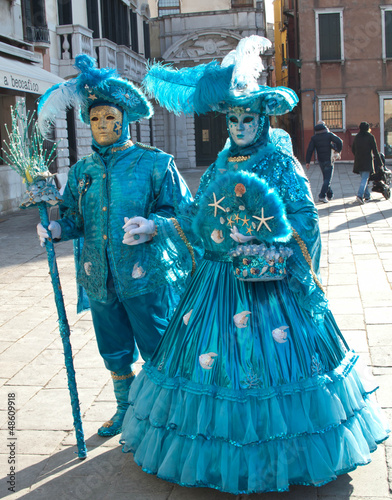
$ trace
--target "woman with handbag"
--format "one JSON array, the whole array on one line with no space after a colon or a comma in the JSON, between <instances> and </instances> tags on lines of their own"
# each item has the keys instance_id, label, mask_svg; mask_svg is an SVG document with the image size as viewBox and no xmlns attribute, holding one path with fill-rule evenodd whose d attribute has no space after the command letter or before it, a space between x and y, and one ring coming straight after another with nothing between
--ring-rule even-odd
<instances>
[{"instance_id":1,"label":"woman with handbag","mask_svg":"<svg viewBox=\"0 0 392 500\"><path fill-rule=\"evenodd\" d=\"M143 367L130 392L131 405L125 417L121 442L124 452L132 452L136 462L147 472L183 486L204 486L236 494L269 491L286 491L291 484L321 485L354 468L370 462L370 452L388 436L381 412L367 395L376 388L365 386L360 380L358 356L349 350L331 314L319 279L320 237L317 213L306 176L292 153L288 135L281 130L270 131L269 116L289 112L298 101L291 89L259 86L248 68L256 67L260 51L269 46L265 39L250 36L221 62L176 71L157 65L151 66L144 84L161 104L174 111L203 113L211 109L226 113L229 136L227 144L204 175L191 210L174 222L186 234L196 233L203 242L205 253L153 357Z\"/></svg>"}]
</instances>

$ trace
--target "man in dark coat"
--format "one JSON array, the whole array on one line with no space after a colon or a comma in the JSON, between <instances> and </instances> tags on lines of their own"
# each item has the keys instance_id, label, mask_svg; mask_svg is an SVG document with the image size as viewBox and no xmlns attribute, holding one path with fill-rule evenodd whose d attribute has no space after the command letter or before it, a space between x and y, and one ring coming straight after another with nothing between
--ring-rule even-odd
<instances>
[{"instance_id":1,"label":"man in dark coat","mask_svg":"<svg viewBox=\"0 0 392 500\"><path fill-rule=\"evenodd\" d=\"M342 140L336 135L329 131L324 122L319 122L315 127L315 135L313 135L308 146L306 157L306 168L310 169L310 163L314 150L317 152L318 160L323 176L323 182L319 196L319 201L325 203L326 203L333 198L333 192L331 188L331 184L332 180L334 167L331 161L331 156L332 144L336 145L333 149L339 152L342 150L343 144Z\"/></svg>"},{"instance_id":2,"label":"man in dark coat","mask_svg":"<svg viewBox=\"0 0 392 500\"><path fill-rule=\"evenodd\" d=\"M356 199L358 203L362 204L370 199L370 192L368 187L368 183L370 175L375 172L375 166L374 162L376 162L376 166L383 165L377 148L375 137L370 132L370 125L366 122L361 122L359 128L359 132L355 137L352 146L352 151L354 155L354 163L353 172L361 175L361 180Z\"/></svg>"}]
</instances>

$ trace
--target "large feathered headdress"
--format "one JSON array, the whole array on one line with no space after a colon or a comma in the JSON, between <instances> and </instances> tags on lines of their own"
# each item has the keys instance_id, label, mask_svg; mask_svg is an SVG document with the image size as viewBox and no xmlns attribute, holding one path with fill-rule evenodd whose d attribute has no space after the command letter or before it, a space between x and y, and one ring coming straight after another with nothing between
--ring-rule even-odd
<instances>
[{"instance_id":1,"label":"large feathered headdress","mask_svg":"<svg viewBox=\"0 0 392 500\"><path fill-rule=\"evenodd\" d=\"M143 118L150 118L153 113L153 108L143 93L135 85L119 76L115 69L105 68L99 69L96 64L96 60L85 54L80 54L75 57L75 66L80 72L78 76L68 81L53 86L40 98L38 108L38 125L44 136L48 134L51 126L60 113L71 108L79 109L81 120L89 125L89 111L91 106L99 104L113 104L121 108L128 122L138 121Z\"/></svg>"},{"instance_id":2,"label":"large feathered headdress","mask_svg":"<svg viewBox=\"0 0 392 500\"><path fill-rule=\"evenodd\" d=\"M297 96L293 90L285 87L270 87L258 84L257 79L264 68L260 57L271 45L271 41L259 36L253 35L241 40L236 49L232 51L223 59L221 65L216 61L191 68L175 69L170 65L156 63L149 66L143 85L147 93L152 96L164 107L177 114L184 113L193 113L202 114L213 110L225 112L231 107L240 106L269 115L280 115L291 111L298 101Z\"/></svg>"}]
</instances>

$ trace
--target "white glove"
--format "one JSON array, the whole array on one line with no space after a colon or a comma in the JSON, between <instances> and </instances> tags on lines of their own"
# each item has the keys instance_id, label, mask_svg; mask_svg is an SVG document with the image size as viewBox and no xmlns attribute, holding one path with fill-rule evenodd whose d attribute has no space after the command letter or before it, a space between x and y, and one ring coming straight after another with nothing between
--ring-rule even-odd
<instances>
[{"instance_id":1,"label":"white glove","mask_svg":"<svg viewBox=\"0 0 392 500\"><path fill-rule=\"evenodd\" d=\"M136 245L147 242L151 240L156 230L156 226L154 221L146 219L142 217L134 217L130 219L126 216L124 219L125 224L124 224L123 228L125 232L123 240L123 244L132 245Z\"/></svg>"},{"instance_id":2,"label":"white glove","mask_svg":"<svg viewBox=\"0 0 392 500\"><path fill-rule=\"evenodd\" d=\"M231 229L230 237L235 241L239 243L244 243L249 241L255 238L255 236L246 236L239 232L236 226L233 226Z\"/></svg>"},{"instance_id":3,"label":"white glove","mask_svg":"<svg viewBox=\"0 0 392 500\"><path fill-rule=\"evenodd\" d=\"M59 223L55 221L51 221L49 224L48 228L51 233L52 239L58 239L61 237L61 233L62 229L60 224ZM37 225L37 232L40 242L41 247L45 247L45 240L49 238L49 235L47 229L40 223L38 224Z\"/></svg>"}]
</instances>

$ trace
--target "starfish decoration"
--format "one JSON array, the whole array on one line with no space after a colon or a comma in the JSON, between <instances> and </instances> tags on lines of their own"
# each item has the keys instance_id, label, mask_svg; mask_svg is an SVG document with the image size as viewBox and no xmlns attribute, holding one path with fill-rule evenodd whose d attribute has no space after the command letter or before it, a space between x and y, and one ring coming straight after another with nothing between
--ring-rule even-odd
<instances>
[{"instance_id":1,"label":"starfish decoration","mask_svg":"<svg viewBox=\"0 0 392 500\"><path fill-rule=\"evenodd\" d=\"M243 221L243 225L242 223L243 227L244 225L248 225L248 223L250 219L247 219L246 214L243 219L239 219Z\"/></svg>"},{"instance_id":2,"label":"starfish decoration","mask_svg":"<svg viewBox=\"0 0 392 500\"><path fill-rule=\"evenodd\" d=\"M248 234L252 235L253 230L252 227L248 227L247 231L247 235Z\"/></svg>"},{"instance_id":3,"label":"starfish decoration","mask_svg":"<svg viewBox=\"0 0 392 500\"><path fill-rule=\"evenodd\" d=\"M89 95L88 98L92 100L98 99L98 97L94 94L93 93Z\"/></svg>"},{"instance_id":4,"label":"starfish decoration","mask_svg":"<svg viewBox=\"0 0 392 500\"><path fill-rule=\"evenodd\" d=\"M113 131L118 135L120 135L122 127L119 122L117 122L114 124Z\"/></svg>"},{"instance_id":5,"label":"starfish decoration","mask_svg":"<svg viewBox=\"0 0 392 500\"><path fill-rule=\"evenodd\" d=\"M232 216L230 216L227 220L228 226L231 227L232 227L232 226L234 223L233 219L232 221Z\"/></svg>"},{"instance_id":6,"label":"starfish decoration","mask_svg":"<svg viewBox=\"0 0 392 500\"><path fill-rule=\"evenodd\" d=\"M251 216L254 218L260 221L260 222L257 228L257 230L258 232L263 225L264 224L270 233L271 232L272 232L266 221L267 221L274 218L274 216L266 217L264 217L264 208L262 208L261 211L261 217L255 216Z\"/></svg>"},{"instance_id":7,"label":"starfish decoration","mask_svg":"<svg viewBox=\"0 0 392 500\"><path fill-rule=\"evenodd\" d=\"M238 222L240 219L239 214L236 214L234 217L234 221L238 223Z\"/></svg>"},{"instance_id":8,"label":"starfish decoration","mask_svg":"<svg viewBox=\"0 0 392 500\"><path fill-rule=\"evenodd\" d=\"M216 197L215 192L213 193L214 203L213 203L207 205L210 206L214 207L214 217L218 216L217 215L217 210L218 208L225 212L226 212L226 209L220 206L219 203L225 199L225 197L223 197L219 200L217 202Z\"/></svg>"}]
</instances>

